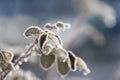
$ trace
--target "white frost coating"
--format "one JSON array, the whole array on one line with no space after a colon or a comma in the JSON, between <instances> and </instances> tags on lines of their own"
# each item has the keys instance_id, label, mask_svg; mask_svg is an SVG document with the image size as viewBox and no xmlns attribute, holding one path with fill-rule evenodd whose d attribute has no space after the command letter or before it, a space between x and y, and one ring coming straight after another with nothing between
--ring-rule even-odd
<instances>
[{"instance_id":1,"label":"white frost coating","mask_svg":"<svg viewBox=\"0 0 120 80\"><path fill-rule=\"evenodd\" d=\"M57 21L59 22L55 23L56 27L58 30L59 32L61 28L62 31L66 31L65 30L70 28L72 26L70 24L62 22L63 21Z\"/></svg>"},{"instance_id":2,"label":"white frost coating","mask_svg":"<svg viewBox=\"0 0 120 80\"><path fill-rule=\"evenodd\" d=\"M84 62L82 58L78 57L77 59L77 63L78 69L79 67L82 71L83 69L83 74L86 75L87 75L91 72L89 68L88 68L86 63Z\"/></svg>"}]
</instances>

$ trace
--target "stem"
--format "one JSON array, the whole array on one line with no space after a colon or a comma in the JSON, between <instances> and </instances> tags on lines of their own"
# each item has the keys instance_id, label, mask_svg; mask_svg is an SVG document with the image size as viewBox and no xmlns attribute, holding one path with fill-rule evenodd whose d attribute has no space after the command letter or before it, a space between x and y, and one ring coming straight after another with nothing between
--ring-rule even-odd
<instances>
[{"instance_id":1,"label":"stem","mask_svg":"<svg viewBox=\"0 0 120 80\"><path fill-rule=\"evenodd\" d=\"M0 74L0 80L3 80L2 71Z\"/></svg>"},{"instance_id":2,"label":"stem","mask_svg":"<svg viewBox=\"0 0 120 80\"><path fill-rule=\"evenodd\" d=\"M14 67L18 65L19 63L20 62L24 59L30 56L32 53L30 53L31 49L38 43L38 38L36 38L36 39L32 45L26 50L28 51L25 51L25 54L17 59L14 64ZM4 80L9 73L12 69L8 71L2 76L0 77L4 79L1 80Z\"/></svg>"}]
</instances>

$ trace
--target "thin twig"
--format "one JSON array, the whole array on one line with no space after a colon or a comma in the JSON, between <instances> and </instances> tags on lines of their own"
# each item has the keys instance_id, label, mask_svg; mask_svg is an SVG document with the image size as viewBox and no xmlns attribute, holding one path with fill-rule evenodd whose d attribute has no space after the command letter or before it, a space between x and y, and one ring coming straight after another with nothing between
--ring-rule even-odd
<instances>
[{"instance_id":1,"label":"thin twig","mask_svg":"<svg viewBox=\"0 0 120 80\"><path fill-rule=\"evenodd\" d=\"M18 65L19 63L20 62L32 54L31 52L30 54L31 49L38 43L38 38L36 38L36 39L32 45L28 48L26 52L24 52L25 54L17 59L14 64L14 67ZM9 73L12 69L8 71L2 76L0 76L4 78L2 79L4 80Z\"/></svg>"},{"instance_id":2,"label":"thin twig","mask_svg":"<svg viewBox=\"0 0 120 80\"><path fill-rule=\"evenodd\" d=\"M3 75L1 71L0 74L0 80L3 80L3 76L1 75Z\"/></svg>"}]
</instances>

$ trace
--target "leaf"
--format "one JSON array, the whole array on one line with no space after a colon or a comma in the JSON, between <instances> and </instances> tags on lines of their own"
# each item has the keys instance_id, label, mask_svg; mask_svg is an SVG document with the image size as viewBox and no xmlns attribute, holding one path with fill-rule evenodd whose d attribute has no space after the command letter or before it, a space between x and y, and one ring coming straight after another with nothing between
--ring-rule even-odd
<instances>
[{"instance_id":1,"label":"leaf","mask_svg":"<svg viewBox=\"0 0 120 80\"><path fill-rule=\"evenodd\" d=\"M65 26L63 22L59 21L56 23L56 26L59 28L64 28L64 26Z\"/></svg>"},{"instance_id":2,"label":"leaf","mask_svg":"<svg viewBox=\"0 0 120 80\"><path fill-rule=\"evenodd\" d=\"M24 31L24 36L27 37L38 34L42 34L43 32L43 30L37 26L32 26L28 28Z\"/></svg>"},{"instance_id":3,"label":"leaf","mask_svg":"<svg viewBox=\"0 0 120 80\"><path fill-rule=\"evenodd\" d=\"M68 65L68 62L66 61L64 62L60 60L62 59L58 58L57 59L57 68L58 72L61 76L62 77L64 78L70 71L70 69Z\"/></svg>"},{"instance_id":4,"label":"leaf","mask_svg":"<svg viewBox=\"0 0 120 80\"><path fill-rule=\"evenodd\" d=\"M62 59L63 62L66 61L67 57L68 59L68 54L66 50L63 48L54 48L53 51L56 56Z\"/></svg>"},{"instance_id":5,"label":"leaf","mask_svg":"<svg viewBox=\"0 0 120 80\"><path fill-rule=\"evenodd\" d=\"M40 64L43 69L47 70L52 67L52 66L55 61L55 55L51 53L47 55L43 54L40 56Z\"/></svg>"},{"instance_id":6,"label":"leaf","mask_svg":"<svg viewBox=\"0 0 120 80\"><path fill-rule=\"evenodd\" d=\"M52 26L50 23L48 23L44 25L44 29L52 30L53 27Z\"/></svg>"},{"instance_id":7,"label":"leaf","mask_svg":"<svg viewBox=\"0 0 120 80\"><path fill-rule=\"evenodd\" d=\"M49 40L51 40L56 46L60 45L63 46L62 40L61 40L60 36L55 33L54 33L50 31L46 31L46 32L48 35Z\"/></svg>"},{"instance_id":8,"label":"leaf","mask_svg":"<svg viewBox=\"0 0 120 80\"><path fill-rule=\"evenodd\" d=\"M86 75L90 73L91 72L89 68L88 69L87 65L83 59L79 57L77 57L77 64L78 68L83 70L83 74Z\"/></svg>"},{"instance_id":9,"label":"leaf","mask_svg":"<svg viewBox=\"0 0 120 80\"><path fill-rule=\"evenodd\" d=\"M47 34L42 34L40 38L40 47L41 49L45 46L43 46L45 43L47 39Z\"/></svg>"},{"instance_id":10,"label":"leaf","mask_svg":"<svg viewBox=\"0 0 120 80\"><path fill-rule=\"evenodd\" d=\"M76 71L77 69L77 64L76 66L77 62L77 59L73 52L69 51L68 50L69 58L69 65L72 70L72 71Z\"/></svg>"},{"instance_id":11,"label":"leaf","mask_svg":"<svg viewBox=\"0 0 120 80\"><path fill-rule=\"evenodd\" d=\"M9 52L3 51L3 55L5 56L6 60L11 61L13 58L13 54Z\"/></svg>"}]
</instances>

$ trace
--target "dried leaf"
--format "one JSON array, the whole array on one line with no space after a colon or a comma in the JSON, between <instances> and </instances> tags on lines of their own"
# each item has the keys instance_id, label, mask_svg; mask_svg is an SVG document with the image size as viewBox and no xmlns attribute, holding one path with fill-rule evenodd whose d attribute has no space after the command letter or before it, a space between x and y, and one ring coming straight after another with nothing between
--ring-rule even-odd
<instances>
[{"instance_id":1,"label":"dried leaf","mask_svg":"<svg viewBox=\"0 0 120 80\"><path fill-rule=\"evenodd\" d=\"M76 67L77 61L77 59L73 52L69 51L68 50L69 57L68 61L69 59L69 65L72 71L76 71L77 69L77 65Z\"/></svg>"},{"instance_id":2,"label":"dried leaf","mask_svg":"<svg viewBox=\"0 0 120 80\"><path fill-rule=\"evenodd\" d=\"M47 55L43 54L40 56L40 64L43 69L47 70L52 67L52 66L55 61L55 55L51 53Z\"/></svg>"},{"instance_id":3,"label":"dried leaf","mask_svg":"<svg viewBox=\"0 0 120 80\"><path fill-rule=\"evenodd\" d=\"M24 31L24 36L27 37L34 35L43 33L43 30L37 26L32 26L28 28Z\"/></svg>"},{"instance_id":4,"label":"dried leaf","mask_svg":"<svg viewBox=\"0 0 120 80\"><path fill-rule=\"evenodd\" d=\"M57 59L57 68L58 72L61 76L62 77L64 78L66 75L67 77L67 75L70 71L70 69L68 65L68 62L66 61L64 62L60 60L62 59L58 58Z\"/></svg>"}]
</instances>

